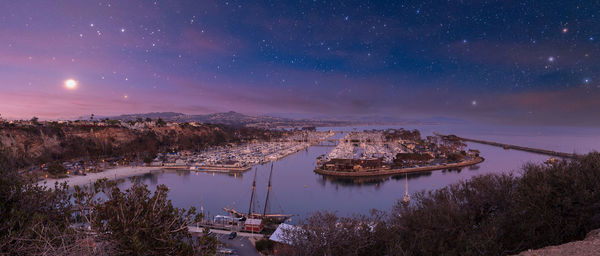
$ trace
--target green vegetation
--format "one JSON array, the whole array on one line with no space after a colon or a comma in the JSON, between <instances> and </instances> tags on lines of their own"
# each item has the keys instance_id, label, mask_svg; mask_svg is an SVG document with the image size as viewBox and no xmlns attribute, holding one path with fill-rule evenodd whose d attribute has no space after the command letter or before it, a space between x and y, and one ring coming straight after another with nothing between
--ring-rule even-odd
<instances>
[{"instance_id":1,"label":"green vegetation","mask_svg":"<svg viewBox=\"0 0 600 256\"><path fill-rule=\"evenodd\" d=\"M96 239L102 241L106 241L104 250L109 251L111 255L196 255L200 240L194 240L192 236L188 231L188 226L201 220L202 216L193 207L187 210L173 207L171 201L167 199L168 189L165 185L158 185L153 195L145 185L140 185L136 183L130 188L123 192L112 183L105 180L101 180L88 190L76 186L74 195L75 201L75 206L81 209L79 213L86 224L90 225L91 229L97 234ZM203 253L210 253L206 249ZM97 198L107 198L102 200Z\"/></svg>"},{"instance_id":2,"label":"green vegetation","mask_svg":"<svg viewBox=\"0 0 600 256\"><path fill-rule=\"evenodd\" d=\"M255 242L255 248L260 252L264 254L269 255L269 253L272 253L274 247L274 243L271 240L267 239L262 239Z\"/></svg>"},{"instance_id":3,"label":"green vegetation","mask_svg":"<svg viewBox=\"0 0 600 256\"><path fill-rule=\"evenodd\" d=\"M187 210L173 207L167 197L168 189L163 185L159 185L154 193L150 192L146 186L136 184L122 193L113 182L102 180L97 182L90 188L75 187L75 193L70 193L66 184L56 185L54 189L46 189L29 182L14 172L3 171L0 177L0 254L15 255L214 255L218 242L215 237L207 235L208 230L199 238L195 238L188 232L187 227L202 217L193 207Z\"/></svg>"},{"instance_id":4,"label":"green vegetation","mask_svg":"<svg viewBox=\"0 0 600 256\"><path fill-rule=\"evenodd\" d=\"M67 251L75 253L83 252L80 246L74 241L83 241L83 237L69 228L70 210L70 196L66 185L56 185L54 189L46 189L25 181L22 177L14 172L0 172L0 254L13 255L36 255L40 254L53 255L65 255Z\"/></svg>"},{"instance_id":5,"label":"green vegetation","mask_svg":"<svg viewBox=\"0 0 600 256\"><path fill-rule=\"evenodd\" d=\"M576 160L564 161L551 165L537 165L531 164L524 166L520 177L509 174L488 174L442 188L438 190L417 193L410 204L399 203L384 217L378 215L340 218L330 213L317 213L304 223L301 230L289 232L288 239L297 255L502 255L515 254L528 249L535 249L582 239L591 230L600 228L600 154L595 152Z\"/></svg>"},{"instance_id":6,"label":"green vegetation","mask_svg":"<svg viewBox=\"0 0 600 256\"><path fill-rule=\"evenodd\" d=\"M66 174L66 170L62 165L57 162L54 162L48 165L48 167L47 172L51 175L58 177L62 175Z\"/></svg>"}]
</instances>

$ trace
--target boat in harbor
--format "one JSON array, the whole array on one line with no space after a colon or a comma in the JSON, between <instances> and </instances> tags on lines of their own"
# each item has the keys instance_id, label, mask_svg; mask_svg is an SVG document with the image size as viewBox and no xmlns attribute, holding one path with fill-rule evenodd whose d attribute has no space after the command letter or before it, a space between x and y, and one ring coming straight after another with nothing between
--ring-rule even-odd
<instances>
[{"instance_id":1,"label":"boat in harbor","mask_svg":"<svg viewBox=\"0 0 600 256\"><path fill-rule=\"evenodd\" d=\"M264 208L262 213L258 212L254 212L254 202L256 186L256 176L257 170L255 169L250 201L249 209L247 213L240 212L232 208L222 208L227 212L239 218L254 219L262 219L262 220L274 223L281 223L287 220L294 215L287 214L268 213L269 206L270 200L270 196L272 188L271 184L273 168L273 164L272 162L269 176L267 192Z\"/></svg>"},{"instance_id":2,"label":"boat in harbor","mask_svg":"<svg viewBox=\"0 0 600 256\"><path fill-rule=\"evenodd\" d=\"M406 172L405 177L405 193L403 198L403 202L406 204L410 203L410 195L408 191L408 175Z\"/></svg>"}]
</instances>

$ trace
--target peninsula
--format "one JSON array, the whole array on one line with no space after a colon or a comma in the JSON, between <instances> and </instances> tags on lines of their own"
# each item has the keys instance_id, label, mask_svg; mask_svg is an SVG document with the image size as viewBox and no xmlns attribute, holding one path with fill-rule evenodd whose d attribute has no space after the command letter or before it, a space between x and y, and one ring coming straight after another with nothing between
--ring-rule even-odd
<instances>
[{"instance_id":1,"label":"peninsula","mask_svg":"<svg viewBox=\"0 0 600 256\"><path fill-rule=\"evenodd\" d=\"M466 145L457 136L445 136L441 135L429 136L422 140L419 130L389 129L387 130L374 130L358 132L351 132L338 141L338 145L327 155L320 156L317 160L317 166L314 171L319 174L332 176L357 177L388 175L464 167L481 163L485 159L479 156L479 151L474 149L466 150Z\"/></svg>"}]
</instances>

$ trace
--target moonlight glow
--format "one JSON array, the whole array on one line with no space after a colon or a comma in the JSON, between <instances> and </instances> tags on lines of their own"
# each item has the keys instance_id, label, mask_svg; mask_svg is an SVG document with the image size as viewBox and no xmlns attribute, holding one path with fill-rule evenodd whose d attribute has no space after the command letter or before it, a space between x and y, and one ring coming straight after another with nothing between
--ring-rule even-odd
<instances>
[{"instance_id":1,"label":"moonlight glow","mask_svg":"<svg viewBox=\"0 0 600 256\"><path fill-rule=\"evenodd\" d=\"M72 90L76 89L77 85L77 81L73 80L74 79L70 79L65 81L65 87L70 90Z\"/></svg>"}]
</instances>

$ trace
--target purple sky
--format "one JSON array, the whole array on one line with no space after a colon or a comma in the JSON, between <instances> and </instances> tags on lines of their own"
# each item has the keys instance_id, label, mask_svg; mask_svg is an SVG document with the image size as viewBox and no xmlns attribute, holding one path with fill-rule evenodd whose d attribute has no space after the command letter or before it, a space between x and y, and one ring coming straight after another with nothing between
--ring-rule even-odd
<instances>
[{"instance_id":1,"label":"purple sky","mask_svg":"<svg viewBox=\"0 0 600 256\"><path fill-rule=\"evenodd\" d=\"M198 114L235 110L246 114L285 113L320 116L386 116L398 118L423 118L442 116L487 122L529 124L600 125L600 18L599 3L584 4L532 2L508 3L504 1L463 4L442 2L354 1L330 2L267 1L256 3L241 1L133 1L16 1L2 4L0 11L0 111L1 117L30 119L33 115L45 119L70 118L78 116L170 111ZM68 79L78 81L76 90L68 90L63 83Z\"/></svg>"}]
</instances>

